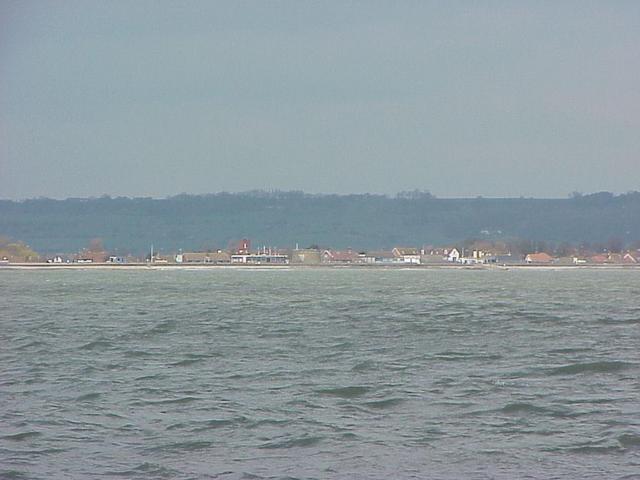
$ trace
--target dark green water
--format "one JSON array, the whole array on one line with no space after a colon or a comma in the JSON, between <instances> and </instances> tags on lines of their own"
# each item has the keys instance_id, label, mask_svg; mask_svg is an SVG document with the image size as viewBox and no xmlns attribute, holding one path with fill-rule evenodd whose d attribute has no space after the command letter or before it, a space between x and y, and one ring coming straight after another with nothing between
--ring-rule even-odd
<instances>
[{"instance_id":1,"label":"dark green water","mask_svg":"<svg viewBox=\"0 0 640 480\"><path fill-rule=\"evenodd\" d=\"M131 271L0 271L0 478L316 478L320 479L463 478L640 478L640 271L595 270L378 270L302 269L280 270L203 269Z\"/></svg>"}]
</instances>

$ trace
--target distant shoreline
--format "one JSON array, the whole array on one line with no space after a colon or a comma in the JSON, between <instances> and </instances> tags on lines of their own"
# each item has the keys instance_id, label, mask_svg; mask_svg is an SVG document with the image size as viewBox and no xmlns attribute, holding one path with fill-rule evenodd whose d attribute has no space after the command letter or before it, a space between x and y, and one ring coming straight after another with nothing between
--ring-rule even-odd
<instances>
[{"instance_id":1,"label":"distant shoreline","mask_svg":"<svg viewBox=\"0 0 640 480\"><path fill-rule=\"evenodd\" d=\"M326 269L380 269L395 270L399 269L406 270L501 270L583 270L588 269L629 270L640 269L640 265L629 264L554 265L532 264L510 265L480 264L473 265L451 264L398 264L394 265L380 264L293 264L280 265L258 264L253 265L239 264L153 264L141 263L119 264L101 263L77 264L29 263L8 263L0 266L0 271L5 270L200 270L213 269L258 270L271 269L276 270L321 268Z\"/></svg>"}]
</instances>

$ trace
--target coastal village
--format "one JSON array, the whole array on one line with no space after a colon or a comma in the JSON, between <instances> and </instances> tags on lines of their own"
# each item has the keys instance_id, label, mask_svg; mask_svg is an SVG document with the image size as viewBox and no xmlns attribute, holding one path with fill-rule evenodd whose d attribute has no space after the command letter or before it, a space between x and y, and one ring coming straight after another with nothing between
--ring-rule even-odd
<instances>
[{"instance_id":1,"label":"coastal village","mask_svg":"<svg viewBox=\"0 0 640 480\"><path fill-rule=\"evenodd\" d=\"M307 248L298 247L283 249L264 246L253 248L249 239L241 239L235 246L225 249L210 249L202 251L180 251L168 253L155 251L152 245L146 256L122 255L105 249L100 239L93 239L87 247L78 252L69 254L39 255L21 242L12 242L5 238L0 243L0 266L16 264L71 265L158 265L213 266L217 265L250 266L316 265L353 266L524 266L528 265L549 266L640 265L640 249L593 250L566 246L554 251L513 251L503 242L478 241L460 245L437 246L427 245L416 247L397 246L388 250L371 251L348 248L339 250L314 246Z\"/></svg>"}]
</instances>

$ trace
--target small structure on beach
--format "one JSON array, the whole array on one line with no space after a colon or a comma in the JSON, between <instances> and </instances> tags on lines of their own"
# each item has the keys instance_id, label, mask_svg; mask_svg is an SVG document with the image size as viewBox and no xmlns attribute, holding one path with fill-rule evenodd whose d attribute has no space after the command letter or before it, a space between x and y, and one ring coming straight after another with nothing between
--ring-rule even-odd
<instances>
[{"instance_id":1,"label":"small structure on beach","mask_svg":"<svg viewBox=\"0 0 640 480\"><path fill-rule=\"evenodd\" d=\"M231 263L234 264L261 265L282 265L289 264L289 257L283 254L269 253L253 253L251 254L239 254L231 255Z\"/></svg>"}]
</instances>

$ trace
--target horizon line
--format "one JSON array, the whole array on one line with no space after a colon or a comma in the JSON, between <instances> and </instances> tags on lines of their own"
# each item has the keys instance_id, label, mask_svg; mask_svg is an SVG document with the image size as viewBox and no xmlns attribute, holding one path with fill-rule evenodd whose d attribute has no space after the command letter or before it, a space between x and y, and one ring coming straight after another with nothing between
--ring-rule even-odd
<instances>
[{"instance_id":1,"label":"horizon line","mask_svg":"<svg viewBox=\"0 0 640 480\"><path fill-rule=\"evenodd\" d=\"M0 198L0 201L22 203L20 202L49 200L56 201L78 200L123 199L168 200L180 197L209 197L227 195L235 196L274 197L278 195L299 195L307 197L337 197L364 196L382 197L393 200L398 199L415 199L428 198L442 200L467 200L480 199L503 200L566 200L597 195L604 195L616 197L640 193L636 190L621 192L597 191L586 193L574 191L569 193L565 196L552 196L542 197L520 195L514 196L490 196L481 194L464 196L438 196L427 190L405 190L394 193L364 192L341 193L331 192L306 192L302 190L260 189L252 189L236 191L223 191L199 193L191 193L183 192L175 194L161 196L145 195L117 195L105 193L95 196L71 196L67 197L45 196L14 198Z\"/></svg>"}]
</instances>

